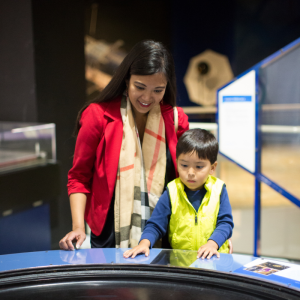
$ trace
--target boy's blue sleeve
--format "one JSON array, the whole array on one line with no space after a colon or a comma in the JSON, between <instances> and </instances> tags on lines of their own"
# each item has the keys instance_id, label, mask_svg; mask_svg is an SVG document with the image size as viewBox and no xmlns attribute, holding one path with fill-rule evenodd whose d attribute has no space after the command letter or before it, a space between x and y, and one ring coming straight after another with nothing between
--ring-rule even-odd
<instances>
[{"instance_id":1,"label":"boy's blue sleeve","mask_svg":"<svg viewBox=\"0 0 300 300\"><path fill-rule=\"evenodd\" d=\"M231 205L230 204L226 187L224 184L220 197L220 203L219 214L218 214L216 227L214 231L209 239L213 240L218 244L219 248L224 244L224 242L232 236L232 231L234 226L233 222Z\"/></svg>"},{"instance_id":2,"label":"boy's blue sleeve","mask_svg":"<svg viewBox=\"0 0 300 300\"><path fill-rule=\"evenodd\" d=\"M154 210L150 218L147 222L141 237L141 241L143 239L148 239L151 243L150 247L152 248L156 241L161 238L166 234L168 226L170 214L171 214L171 207L168 189L166 189L166 190L161 196L158 201Z\"/></svg>"}]
</instances>

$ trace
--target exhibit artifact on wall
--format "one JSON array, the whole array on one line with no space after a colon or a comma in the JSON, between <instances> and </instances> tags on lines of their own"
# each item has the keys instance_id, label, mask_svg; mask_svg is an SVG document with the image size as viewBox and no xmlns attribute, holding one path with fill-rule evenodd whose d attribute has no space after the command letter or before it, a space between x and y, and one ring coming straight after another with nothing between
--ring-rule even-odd
<instances>
[{"instance_id":1,"label":"exhibit artifact on wall","mask_svg":"<svg viewBox=\"0 0 300 300\"><path fill-rule=\"evenodd\" d=\"M231 80L234 76L227 56L218 53L214 51L208 49L202 53L190 59L187 71L184 77L184 81L190 100L195 103L204 106L216 106L216 92L218 88L219 88Z\"/></svg>"},{"instance_id":2,"label":"exhibit artifact on wall","mask_svg":"<svg viewBox=\"0 0 300 300\"><path fill-rule=\"evenodd\" d=\"M127 53L123 50L121 48L124 43L122 40L118 40L114 43L110 44L103 40L98 40L91 37L87 35L85 38L85 53L86 65L85 76L88 83L86 92L88 96L92 95L93 98L98 93L105 88L105 87L110 81L116 69L120 65Z\"/></svg>"}]
</instances>

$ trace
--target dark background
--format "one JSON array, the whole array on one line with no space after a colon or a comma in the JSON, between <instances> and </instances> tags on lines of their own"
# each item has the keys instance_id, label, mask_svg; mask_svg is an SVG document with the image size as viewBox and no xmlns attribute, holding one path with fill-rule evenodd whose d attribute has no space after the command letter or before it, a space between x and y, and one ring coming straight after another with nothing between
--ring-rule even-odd
<instances>
[{"instance_id":1,"label":"dark background","mask_svg":"<svg viewBox=\"0 0 300 300\"><path fill-rule=\"evenodd\" d=\"M52 230L52 248L57 248L59 239L71 229L71 218L66 188L67 180L67 173L71 166L75 142L72 133L78 111L85 101L84 54L84 35L89 33L91 10L93 4L98 3L97 29L94 37L112 43L119 39L125 40L124 48L127 52L137 42L143 39L153 39L163 42L173 53L177 75L178 93L178 105L185 106L195 105L189 101L183 80L190 58L208 49L227 55L236 76L300 36L300 0L213 0L207 1L151 0L135 1L47 0L1 0L0 8L0 121L13 121L56 123L57 151L61 175L61 195L58 200L58 223ZM28 184L36 184L28 178Z\"/></svg>"}]
</instances>

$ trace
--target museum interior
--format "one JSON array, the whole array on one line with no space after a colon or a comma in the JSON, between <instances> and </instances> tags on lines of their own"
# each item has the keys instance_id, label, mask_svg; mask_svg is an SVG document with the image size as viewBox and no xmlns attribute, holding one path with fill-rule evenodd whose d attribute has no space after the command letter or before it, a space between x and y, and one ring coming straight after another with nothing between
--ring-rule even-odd
<instances>
[{"instance_id":1,"label":"museum interior","mask_svg":"<svg viewBox=\"0 0 300 300\"><path fill-rule=\"evenodd\" d=\"M59 251L59 241L73 227L67 190L68 172L72 166L76 138L74 132L77 115L84 104L100 95L127 54L137 42L148 39L162 42L171 53L175 63L177 92L176 105L182 108L188 118L190 128L201 128L210 131L217 137L219 144L218 165L214 175L226 183L234 224L232 238L233 254L277 260L298 266L300 262L300 36L300 2L296 0L214 0L210 1L148 0L141 1L69 0L2 0L0 4L0 167L0 258L12 254L46 251ZM103 249L102 254L88 259L90 253L77 258L76 263L96 263L95 259L105 257L106 262L125 263ZM86 224L87 238L80 249L90 249L90 227ZM59 254L62 261L72 260L70 253ZM128 295L122 299L153 299L140 297ZM215 270L230 272L220 265ZM206 268L203 264L199 268L214 269L209 264ZM0 296L2 270L0 265ZM164 294L159 299L170 299ZM300 282L299 274L294 280ZM248 299L276 299L272 298L256 298ZM160 287L154 287L157 294Z\"/></svg>"}]
</instances>

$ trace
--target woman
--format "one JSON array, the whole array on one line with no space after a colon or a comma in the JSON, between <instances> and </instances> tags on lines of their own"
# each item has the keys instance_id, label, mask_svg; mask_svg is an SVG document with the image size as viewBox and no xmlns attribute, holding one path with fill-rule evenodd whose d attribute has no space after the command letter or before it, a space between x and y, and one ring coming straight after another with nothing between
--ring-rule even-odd
<instances>
[{"instance_id":1,"label":"woman","mask_svg":"<svg viewBox=\"0 0 300 300\"><path fill-rule=\"evenodd\" d=\"M110 82L102 92L98 99L87 105L79 112L77 124L77 138L73 164L68 176L68 187L72 216L72 230L59 243L61 249L74 250L72 242L76 242L76 247L80 247L86 237L85 232L84 217L91 229L91 246L100 248L109 247L133 247L137 245L146 222L155 206L167 183L177 177L176 160L176 144L179 137L189 128L188 119L181 108L173 109L176 104L176 88L174 64L171 56L161 43L148 40L136 44L123 61ZM178 118L178 130L174 125L174 116Z\"/></svg>"}]
</instances>

